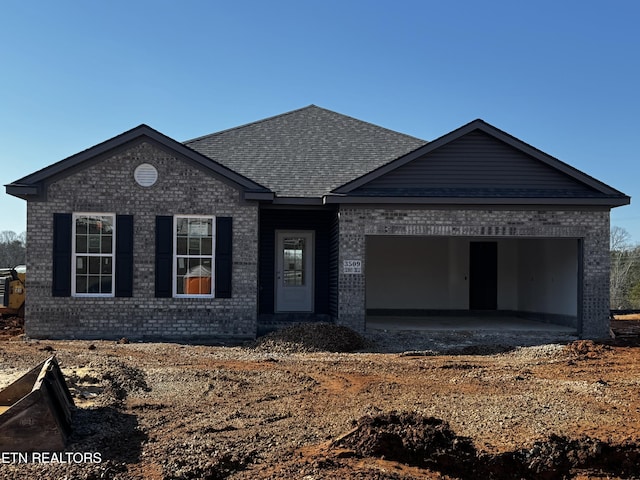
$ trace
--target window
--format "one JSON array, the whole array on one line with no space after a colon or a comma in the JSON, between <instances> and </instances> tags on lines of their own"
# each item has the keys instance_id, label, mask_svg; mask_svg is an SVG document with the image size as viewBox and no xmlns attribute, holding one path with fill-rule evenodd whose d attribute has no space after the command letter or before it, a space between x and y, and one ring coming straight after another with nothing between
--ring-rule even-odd
<instances>
[{"instance_id":1,"label":"window","mask_svg":"<svg viewBox=\"0 0 640 480\"><path fill-rule=\"evenodd\" d=\"M233 256L233 217L213 216L191 216L181 215L176 217L163 215L156 216L155 247L155 297L160 298L206 296L206 294L186 294L184 286L188 260L196 260L196 255L188 254L189 237L194 238L193 247L199 246L202 252L208 251L210 237L213 254L208 254L202 256L209 265L205 265L212 273L210 297L214 296L218 299L227 298L232 298ZM206 221L206 235L188 235L197 231L204 234L204 227L194 227L193 231L189 232L188 219L200 219ZM193 280L194 291L197 284L200 289L207 286L207 282ZM178 269L179 260L183 265L183 270ZM180 254L178 254L177 242L180 242ZM211 233L209 236L209 222L211 222ZM123 228L118 226L119 236ZM179 235L178 224L181 228ZM118 266L123 262L118 261Z\"/></svg>"},{"instance_id":2,"label":"window","mask_svg":"<svg viewBox=\"0 0 640 480\"><path fill-rule=\"evenodd\" d=\"M89 213L79 213L73 214L72 251L72 296L114 296L115 250L115 214Z\"/></svg>"},{"instance_id":3,"label":"window","mask_svg":"<svg viewBox=\"0 0 640 480\"><path fill-rule=\"evenodd\" d=\"M283 243L283 266L284 286L305 286L305 273L304 269L305 263L305 237L297 238L284 238Z\"/></svg>"},{"instance_id":4,"label":"window","mask_svg":"<svg viewBox=\"0 0 640 480\"><path fill-rule=\"evenodd\" d=\"M188 216L175 216L174 221L174 228L175 238L174 243L173 295L178 296L213 296L214 257L215 247L214 248L215 228L214 217Z\"/></svg>"}]
</instances>

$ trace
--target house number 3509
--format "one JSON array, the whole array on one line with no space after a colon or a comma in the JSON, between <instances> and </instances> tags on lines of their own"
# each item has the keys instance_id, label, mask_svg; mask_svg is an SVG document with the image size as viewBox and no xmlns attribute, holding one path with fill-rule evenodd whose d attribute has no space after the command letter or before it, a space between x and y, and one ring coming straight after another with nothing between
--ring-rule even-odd
<instances>
[{"instance_id":1,"label":"house number 3509","mask_svg":"<svg viewBox=\"0 0 640 480\"><path fill-rule=\"evenodd\" d=\"M348 274L362 274L362 260L343 260L343 273Z\"/></svg>"}]
</instances>

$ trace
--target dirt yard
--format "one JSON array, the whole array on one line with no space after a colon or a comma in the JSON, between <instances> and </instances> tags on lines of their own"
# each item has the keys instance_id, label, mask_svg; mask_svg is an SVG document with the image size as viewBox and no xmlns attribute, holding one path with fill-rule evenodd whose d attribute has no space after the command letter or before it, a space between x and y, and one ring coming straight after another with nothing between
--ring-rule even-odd
<instances>
[{"instance_id":1,"label":"dirt yard","mask_svg":"<svg viewBox=\"0 0 640 480\"><path fill-rule=\"evenodd\" d=\"M619 335L606 345L580 340L568 344L550 343L519 348L467 339L464 347L432 348L424 342L376 344L348 330L325 325L285 331L251 345L232 347L102 341L25 341L13 331L0 336L0 386L5 386L47 357L55 353L75 401L74 430L66 451L100 453L101 463L0 464L0 478L5 479L349 479L485 479L640 478L640 351L635 321L620 320L612 325Z\"/></svg>"}]
</instances>

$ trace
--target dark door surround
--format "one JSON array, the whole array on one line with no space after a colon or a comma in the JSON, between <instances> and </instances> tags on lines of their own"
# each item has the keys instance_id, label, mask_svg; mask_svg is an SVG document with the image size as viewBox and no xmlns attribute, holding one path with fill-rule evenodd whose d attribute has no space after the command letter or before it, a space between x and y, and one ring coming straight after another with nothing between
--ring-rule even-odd
<instances>
[{"instance_id":1,"label":"dark door surround","mask_svg":"<svg viewBox=\"0 0 640 480\"><path fill-rule=\"evenodd\" d=\"M295 314L296 318L308 318L329 321L331 314L337 315L337 245L338 241L337 230L337 215L335 209L318 209L261 208L259 224L259 258L258 273L259 277L258 296L258 314L260 321L271 321L277 311L276 304L276 231L296 231L313 230L315 234L313 243L315 248L313 275L314 294L313 303L313 314ZM292 316L285 312L276 315L285 316Z\"/></svg>"}]
</instances>

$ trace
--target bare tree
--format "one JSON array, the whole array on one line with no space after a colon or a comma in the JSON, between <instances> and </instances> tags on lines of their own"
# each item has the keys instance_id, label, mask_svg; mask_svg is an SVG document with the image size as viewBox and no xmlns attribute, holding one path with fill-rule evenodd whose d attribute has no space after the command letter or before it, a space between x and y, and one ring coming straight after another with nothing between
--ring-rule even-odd
<instances>
[{"instance_id":1,"label":"bare tree","mask_svg":"<svg viewBox=\"0 0 640 480\"><path fill-rule=\"evenodd\" d=\"M636 281L631 287L628 296L630 305L632 309L636 309L640 308L640 281Z\"/></svg>"},{"instance_id":2,"label":"bare tree","mask_svg":"<svg viewBox=\"0 0 640 480\"><path fill-rule=\"evenodd\" d=\"M0 234L0 268L7 267L12 267L26 262L26 235L24 232L21 234L17 234L12 231L2 231Z\"/></svg>"},{"instance_id":3,"label":"bare tree","mask_svg":"<svg viewBox=\"0 0 640 480\"><path fill-rule=\"evenodd\" d=\"M610 281L610 305L612 309L629 308L629 302L628 294L631 287L630 276L635 259L634 248L631 244L630 235L625 229L617 226L612 226L610 233L610 254L611 258Z\"/></svg>"}]
</instances>

